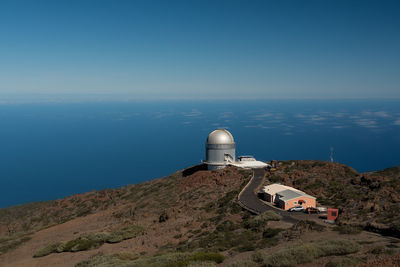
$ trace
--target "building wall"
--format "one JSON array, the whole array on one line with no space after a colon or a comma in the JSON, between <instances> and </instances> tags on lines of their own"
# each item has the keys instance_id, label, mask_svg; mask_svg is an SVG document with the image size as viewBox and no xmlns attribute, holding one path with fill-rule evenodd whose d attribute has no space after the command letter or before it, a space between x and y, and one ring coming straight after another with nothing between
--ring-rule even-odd
<instances>
[{"instance_id":1,"label":"building wall","mask_svg":"<svg viewBox=\"0 0 400 267\"><path fill-rule=\"evenodd\" d=\"M281 208L287 210L293 207L298 206L299 206L298 202L299 200L303 200L306 202L301 205L305 208L310 207L316 207L316 199L305 196L300 196L298 197L287 201L279 200L278 205Z\"/></svg>"},{"instance_id":2,"label":"building wall","mask_svg":"<svg viewBox=\"0 0 400 267\"><path fill-rule=\"evenodd\" d=\"M261 197L264 201L269 202L273 203L271 202L273 202L273 198L271 194L264 192L261 193Z\"/></svg>"},{"instance_id":3,"label":"building wall","mask_svg":"<svg viewBox=\"0 0 400 267\"><path fill-rule=\"evenodd\" d=\"M206 147L206 161L209 162L224 162L225 160L225 154L230 154L235 161L235 144L207 144Z\"/></svg>"},{"instance_id":4,"label":"building wall","mask_svg":"<svg viewBox=\"0 0 400 267\"><path fill-rule=\"evenodd\" d=\"M209 165L208 163L207 168L208 166L208 170L217 170L225 168L226 166L225 164L217 165Z\"/></svg>"}]
</instances>

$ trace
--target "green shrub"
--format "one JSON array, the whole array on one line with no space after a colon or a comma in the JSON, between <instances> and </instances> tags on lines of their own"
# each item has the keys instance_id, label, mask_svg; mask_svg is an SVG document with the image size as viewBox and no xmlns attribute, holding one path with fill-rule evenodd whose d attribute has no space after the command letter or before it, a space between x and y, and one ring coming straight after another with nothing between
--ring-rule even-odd
<instances>
[{"instance_id":1,"label":"green shrub","mask_svg":"<svg viewBox=\"0 0 400 267\"><path fill-rule=\"evenodd\" d=\"M34 257L41 257L46 256L52 253L56 253L57 252L57 248L62 244L60 241L59 243L55 243L50 245L48 245L37 251L33 256Z\"/></svg>"},{"instance_id":2,"label":"green shrub","mask_svg":"<svg viewBox=\"0 0 400 267\"><path fill-rule=\"evenodd\" d=\"M368 253L375 254L381 254L385 253L385 249L386 250L384 246L376 246L372 248L368 251Z\"/></svg>"},{"instance_id":3,"label":"green shrub","mask_svg":"<svg viewBox=\"0 0 400 267\"><path fill-rule=\"evenodd\" d=\"M340 258L334 259L328 262L325 266L326 267L353 267L357 266L357 264L361 263L361 260L356 258L348 257L344 257L346 258Z\"/></svg>"},{"instance_id":4,"label":"green shrub","mask_svg":"<svg viewBox=\"0 0 400 267\"><path fill-rule=\"evenodd\" d=\"M248 229L251 229L255 231L258 231L266 225L268 221L278 221L282 219L282 217L273 211L268 211L264 213L263 213L252 218L246 221L244 221L244 227Z\"/></svg>"},{"instance_id":5,"label":"green shrub","mask_svg":"<svg viewBox=\"0 0 400 267\"><path fill-rule=\"evenodd\" d=\"M348 225L339 225L334 228L334 230L339 232L341 234L358 234L362 232L362 229L360 227Z\"/></svg>"},{"instance_id":6,"label":"green shrub","mask_svg":"<svg viewBox=\"0 0 400 267\"><path fill-rule=\"evenodd\" d=\"M86 237L79 237L79 238L66 242L61 252L73 252L89 250L89 249L98 247L102 245L104 243L102 242L97 242L94 240L89 239Z\"/></svg>"},{"instance_id":7,"label":"green shrub","mask_svg":"<svg viewBox=\"0 0 400 267\"><path fill-rule=\"evenodd\" d=\"M136 254L135 254L128 252L121 252L115 255L119 258L117 259L124 260L135 260L139 258L140 257Z\"/></svg>"},{"instance_id":8,"label":"green shrub","mask_svg":"<svg viewBox=\"0 0 400 267\"><path fill-rule=\"evenodd\" d=\"M277 228L268 228L263 231L263 238L271 238L275 236L280 232L284 230L283 229Z\"/></svg>"},{"instance_id":9,"label":"green shrub","mask_svg":"<svg viewBox=\"0 0 400 267\"><path fill-rule=\"evenodd\" d=\"M217 224L216 231L222 232L223 231L232 231L236 229L237 229L237 227L232 221L228 220L225 221L220 224L218 226Z\"/></svg>"},{"instance_id":10,"label":"green shrub","mask_svg":"<svg viewBox=\"0 0 400 267\"><path fill-rule=\"evenodd\" d=\"M231 230L229 227L225 228L221 228L217 229L213 232L205 236L202 236L197 242L197 247L218 251L224 251L236 247L242 247L240 250L246 251L250 249L244 249L251 247L253 248L249 250L254 250L254 243L258 238L255 233L249 230L238 229L236 230Z\"/></svg>"},{"instance_id":11,"label":"green shrub","mask_svg":"<svg viewBox=\"0 0 400 267\"><path fill-rule=\"evenodd\" d=\"M290 266L307 263L312 261L317 258L336 255L345 255L357 252L361 248L358 244L354 242L345 240L331 240L325 241L312 243L302 244L287 248L270 255L262 255L254 256L253 260L257 262L261 262L265 266Z\"/></svg>"},{"instance_id":12,"label":"green shrub","mask_svg":"<svg viewBox=\"0 0 400 267\"><path fill-rule=\"evenodd\" d=\"M218 265L214 262L208 261L194 261L196 262L191 262L186 266L189 267L214 267Z\"/></svg>"},{"instance_id":13,"label":"green shrub","mask_svg":"<svg viewBox=\"0 0 400 267\"><path fill-rule=\"evenodd\" d=\"M257 264L255 262L249 261L242 261L238 262L235 262L228 265L228 267L257 267Z\"/></svg>"},{"instance_id":14,"label":"green shrub","mask_svg":"<svg viewBox=\"0 0 400 267\"><path fill-rule=\"evenodd\" d=\"M140 226L134 225L132 226L128 226L121 229L115 231L111 233L110 234L105 241L108 243L118 243L124 240L134 238L138 233L142 231L143 228Z\"/></svg>"},{"instance_id":15,"label":"green shrub","mask_svg":"<svg viewBox=\"0 0 400 267\"><path fill-rule=\"evenodd\" d=\"M35 253L33 257L40 257L48 255L52 253L71 252L83 251L99 247L105 243L117 243L122 241L128 239L135 237L135 236L144 229L140 226L132 225L110 232L112 233L103 232L97 233L93 233L83 236L77 238L66 242L60 242L46 246Z\"/></svg>"},{"instance_id":16,"label":"green shrub","mask_svg":"<svg viewBox=\"0 0 400 267\"><path fill-rule=\"evenodd\" d=\"M212 261L216 263L221 263L224 261L225 257L222 255L218 253L208 252L197 252L189 257L189 260L192 261Z\"/></svg>"},{"instance_id":17,"label":"green shrub","mask_svg":"<svg viewBox=\"0 0 400 267\"><path fill-rule=\"evenodd\" d=\"M320 257L336 255L345 255L355 253L361 249L360 245L355 242L346 240L328 240L326 241L316 242L315 244L318 248L320 252Z\"/></svg>"},{"instance_id":18,"label":"green shrub","mask_svg":"<svg viewBox=\"0 0 400 267\"><path fill-rule=\"evenodd\" d=\"M212 209L213 211L215 207L215 203L213 202L211 202L207 204L203 207L206 212L208 213L212 211Z\"/></svg>"},{"instance_id":19,"label":"green shrub","mask_svg":"<svg viewBox=\"0 0 400 267\"><path fill-rule=\"evenodd\" d=\"M191 231L193 234L197 234L201 233L201 229L198 229Z\"/></svg>"},{"instance_id":20,"label":"green shrub","mask_svg":"<svg viewBox=\"0 0 400 267\"><path fill-rule=\"evenodd\" d=\"M209 266L215 266L215 265L223 262L225 258L223 255L217 253L207 252L198 252L196 253L170 253L159 255L155 255L150 257L146 257L137 259L135 255L130 255L130 257L123 257L119 254L108 255L104 256L100 256L94 257L88 260L78 263L75 267L85 267L116 266L159 267L175 267L188 266L192 267Z\"/></svg>"},{"instance_id":21,"label":"green shrub","mask_svg":"<svg viewBox=\"0 0 400 267\"><path fill-rule=\"evenodd\" d=\"M30 240L32 238L27 236L21 236L23 237L18 237L15 239L14 240L5 238L0 243L0 255L5 253L16 248L22 244Z\"/></svg>"}]
</instances>

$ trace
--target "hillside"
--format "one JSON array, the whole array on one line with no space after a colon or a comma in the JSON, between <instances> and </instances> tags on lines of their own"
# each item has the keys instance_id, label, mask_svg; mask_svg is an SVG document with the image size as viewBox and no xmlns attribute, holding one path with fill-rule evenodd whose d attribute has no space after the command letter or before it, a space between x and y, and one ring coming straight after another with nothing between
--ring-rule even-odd
<instances>
[{"instance_id":1,"label":"hillside","mask_svg":"<svg viewBox=\"0 0 400 267\"><path fill-rule=\"evenodd\" d=\"M282 221L280 217L272 212L256 216L241 208L235 198L251 178L252 172L232 167L217 171L207 171L198 166L177 172L167 177L121 188L86 193L48 202L27 204L0 210L0 265L7 266L209 266L217 265L228 266L289 266L299 264L313 266L353 266L357 264L373 264L386 262L399 263L400 241L396 237L398 216L394 211L399 208L399 180L400 168L394 168L375 173L361 174L344 165L315 161L280 162L281 167L271 173L266 173L265 183L279 181L296 187L318 197L320 203L341 208L340 223L353 225L337 227L311 221L303 221L293 224ZM368 230L380 231L391 236L383 236L360 230L355 225L361 226Z\"/></svg>"},{"instance_id":2,"label":"hillside","mask_svg":"<svg viewBox=\"0 0 400 267\"><path fill-rule=\"evenodd\" d=\"M315 161L291 161L289 162L282 162L280 167L277 171L272 173L267 179L271 182L278 182L295 187L317 197L317 201L322 205L339 208L341 214L339 218L340 223L355 225L359 226L367 230L375 231L383 234L400 237L400 167L395 167L376 172L364 173L358 173L353 169L345 165L335 163Z\"/></svg>"}]
</instances>

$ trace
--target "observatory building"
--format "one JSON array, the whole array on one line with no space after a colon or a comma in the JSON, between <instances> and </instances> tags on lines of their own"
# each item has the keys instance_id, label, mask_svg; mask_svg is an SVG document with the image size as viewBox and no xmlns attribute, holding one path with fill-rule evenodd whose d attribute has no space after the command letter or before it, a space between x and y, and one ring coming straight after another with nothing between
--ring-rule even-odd
<instances>
[{"instance_id":1,"label":"observatory building","mask_svg":"<svg viewBox=\"0 0 400 267\"><path fill-rule=\"evenodd\" d=\"M228 130L224 129L216 129L209 134L206 143L206 160L204 161L208 166L209 170L221 169L225 167L229 163L235 162L235 151L236 145L234 139L232 135Z\"/></svg>"},{"instance_id":2,"label":"observatory building","mask_svg":"<svg viewBox=\"0 0 400 267\"><path fill-rule=\"evenodd\" d=\"M224 129L216 129L209 134L207 138L206 145L206 160L203 161L203 163L207 164L209 170L222 169L228 165L232 165L237 167L246 168L264 168L269 165L261 161L257 161L251 156L244 156L238 157L237 161L235 155L236 145L232 134L228 130Z\"/></svg>"}]
</instances>

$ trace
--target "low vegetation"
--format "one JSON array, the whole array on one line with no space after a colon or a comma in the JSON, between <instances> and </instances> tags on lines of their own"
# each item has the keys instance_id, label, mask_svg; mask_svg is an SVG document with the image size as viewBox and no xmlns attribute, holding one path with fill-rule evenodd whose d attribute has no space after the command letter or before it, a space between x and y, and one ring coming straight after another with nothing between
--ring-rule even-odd
<instances>
[{"instance_id":1,"label":"low vegetation","mask_svg":"<svg viewBox=\"0 0 400 267\"><path fill-rule=\"evenodd\" d=\"M75 252L87 250L99 247L105 243L116 243L120 242L124 240L133 238L144 229L140 226L134 225L124 227L111 232L106 232L94 233L83 236L69 241L56 243L45 246L34 254L33 257L42 257L48 255L52 253L71 252Z\"/></svg>"},{"instance_id":2,"label":"low vegetation","mask_svg":"<svg viewBox=\"0 0 400 267\"><path fill-rule=\"evenodd\" d=\"M5 238L0 239L0 255L1 255L20 246L22 244L30 240L32 238L31 237L25 234L26 235L15 235Z\"/></svg>"},{"instance_id":3,"label":"low vegetation","mask_svg":"<svg viewBox=\"0 0 400 267\"><path fill-rule=\"evenodd\" d=\"M118 189L92 192L46 203L37 203L30 206L35 212L26 211L25 216L21 207L0 210L0 254L12 250L28 240L34 232L45 227L56 227L65 233L81 234L63 242L48 241L48 245L35 252L34 257L42 257L53 253L76 252L99 248L105 243L111 244L135 237L142 232L145 226L148 234L138 240L127 241L126 245L104 246L98 251L88 252L93 255L76 265L80 267L87 266L185 266L193 267L215 266L223 261L225 257L237 257L238 262L226 264L230 267L281 266L301 265L315 261L325 263L329 266L352 266L361 259L363 264L378 257L388 257L394 252L399 253L400 245L394 237L391 242L380 237L370 239L365 232L357 236L362 229L353 222L344 221L349 210L356 210L354 218L374 218L371 209L381 209L384 215L381 219L383 226L392 225L389 231L400 230L400 225L396 220L399 212L395 207L397 193L389 192L385 195L393 198L390 204L380 202L378 178L370 174L364 179L352 169L338 164L311 161L307 162L291 161L271 173L268 179L294 186L318 197L330 205L340 205L339 225L335 227L319 224L312 220L301 220L292 225L286 222L275 222L283 219L279 215L272 211L256 216L241 208L237 201L237 195L251 177L251 172L232 167L216 171L202 171L186 173L178 172L164 178ZM298 243L300 239L319 240L326 238L324 231L332 227L339 233L353 236L340 236L329 231L330 236L352 239L359 243L344 240L334 241L316 241L284 248L289 244ZM373 206L363 207L364 203L358 202L359 196L348 202L347 198L353 197L354 190L359 190L359 195L364 194L364 186L373 188L365 197L378 199ZM117 247L132 247L133 243L142 243L129 252L124 251L114 254L102 254L115 252ZM33 259L30 251L23 261L30 260L35 264L39 261L46 263L47 258ZM76 218L98 212L92 217L100 219L98 221ZM270 255L272 249L265 249L279 245L280 250ZM72 219L77 223L54 226ZM33 245L38 239L39 233L27 245ZM354 187L343 192L343 185ZM90 224L85 227L78 225L83 221ZM361 253L353 254L360 250L361 244L364 248ZM31 250L20 249L21 254ZM389 184L398 185L389 179ZM311 232L310 238L303 238ZM80 253L78 258L88 253ZM385 171L377 176L386 175ZM113 228L106 228L113 224ZM75 253L72 257L77 258Z\"/></svg>"},{"instance_id":4,"label":"low vegetation","mask_svg":"<svg viewBox=\"0 0 400 267\"><path fill-rule=\"evenodd\" d=\"M344 225L339 225L335 227L334 226L334 230L339 232L341 234L352 234L352 235L356 234L360 234L362 232L362 228L358 226Z\"/></svg>"},{"instance_id":5,"label":"low vegetation","mask_svg":"<svg viewBox=\"0 0 400 267\"><path fill-rule=\"evenodd\" d=\"M117 266L150 267L176 267L193 266L191 267L200 266L212 266L223 262L225 258L224 256L218 253L208 252L197 252L193 253L170 253L146 257L137 259L138 255L124 253L109 255L95 257L89 260L78 263L76 267L95 267Z\"/></svg>"},{"instance_id":6,"label":"low vegetation","mask_svg":"<svg viewBox=\"0 0 400 267\"><path fill-rule=\"evenodd\" d=\"M268 211L266 212L249 219L244 221L244 227L248 229L252 229L254 231L259 231L265 227L267 225L268 221L279 221L283 218L275 212L273 211Z\"/></svg>"},{"instance_id":7,"label":"low vegetation","mask_svg":"<svg viewBox=\"0 0 400 267\"><path fill-rule=\"evenodd\" d=\"M281 167L269 175L268 179L270 183L275 182L293 186L309 194L317 197L317 201L322 205L339 209L339 213L338 222L351 225L358 225L361 229L400 238L400 181L400 167L389 168L381 171L365 173L359 173L350 167L342 164L310 160L294 160L280 162ZM339 230L340 233L354 234L358 233L356 229L344 228Z\"/></svg>"},{"instance_id":8,"label":"low vegetation","mask_svg":"<svg viewBox=\"0 0 400 267\"><path fill-rule=\"evenodd\" d=\"M325 267L356 267L357 265L362 263L362 260L358 258L354 257L347 256L345 257L341 257L330 260L326 265L325 263Z\"/></svg>"},{"instance_id":9,"label":"low vegetation","mask_svg":"<svg viewBox=\"0 0 400 267\"><path fill-rule=\"evenodd\" d=\"M257 224L248 223L255 218L248 218L248 216L244 216L244 222L241 224L236 224L229 220L224 221L216 226L215 230L211 232L205 231L200 233L192 238L191 240L181 241L178 246L178 251L192 251L198 249L204 249L210 251L226 251L231 250L239 252L252 251L261 248L269 247L277 245L280 240L276 237L283 229L269 228L268 229L267 222L272 219L276 220L280 218L271 215L257 216L256 220ZM253 227L244 227L243 225L251 226ZM259 223L261 220L264 224Z\"/></svg>"},{"instance_id":10,"label":"low vegetation","mask_svg":"<svg viewBox=\"0 0 400 267\"><path fill-rule=\"evenodd\" d=\"M326 241L322 241L311 243L300 244L295 246L289 247L275 253L271 254L256 254L253 256L253 260L258 263L262 264L264 266L273 266L277 267L292 266L306 263L311 262L316 259L323 257L337 255L345 255L355 253L361 249L360 245L354 242L346 240L330 240Z\"/></svg>"}]
</instances>

